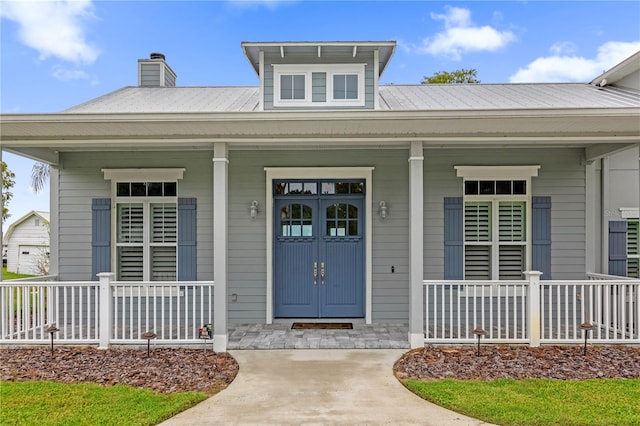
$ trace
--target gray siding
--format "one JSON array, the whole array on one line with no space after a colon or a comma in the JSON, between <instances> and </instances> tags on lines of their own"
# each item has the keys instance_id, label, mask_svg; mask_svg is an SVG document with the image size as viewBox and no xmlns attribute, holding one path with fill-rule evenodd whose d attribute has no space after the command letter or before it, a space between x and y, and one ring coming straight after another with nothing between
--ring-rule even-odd
<instances>
[{"instance_id":1,"label":"gray siding","mask_svg":"<svg viewBox=\"0 0 640 426\"><path fill-rule=\"evenodd\" d=\"M327 78L327 74L323 72L315 72L311 74L313 78L312 85L312 102L326 102L327 100L326 94L327 84L326 80Z\"/></svg>"},{"instance_id":2,"label":"gray siding","mask_svg":"<svg viewBox=\"0 0 640 426\"><path fill-rule=\"evenodd\" d=\"M140 86L160 86L160 77L161 63L144 63L140 65Z\"/></svg>"},{"instance_id":3,"label":"gray siding","mask_svg":"<svg viewBox=\"0 0 640 426\"><path fill-rule=\"evenodd\" d=\"M639 178L638 174L639 160L638 162L639 154L638 147L634 147L609 157L609 186L604 190L608 192L608 198L609 202L605 209L606 217L610 220L621 220L621 215L620 208L638 208L639 204Z\"/></svg>"},{"instance_id":4,"label":"gray siding","mask_svg":"<svg viewBox=\"0 0 640 426\"><path fill-rule=\"evenodd\" d=\"M230 323L263 323L266 317L266 231L265 198L266 174L263 167L345 167L374 166L372 186L372 238L372 318L374 322L406 323L408 319L409 293L408 256L409 225L408 192L408 149L372 150L345 150L301 150L229 151L229 165L228 290ZM455 176L454 165L504 165L541 164L539 176L532 179L532 195L552 197L552 271L554 279L582 279L585 271L585 169L581 162L583 151L579 149L534 150L530 149L480 150L425 150L425 176L424 275L426 279L442 279L444 270L443 249L444 197L462 197L462 180ZM193 152L119 153L68 153L61 156L64 167L60 170L60 280L89 280L91 273L91 199L110 196L110 182L105 180L101 168L185 167L184 179L179 182L179 197L197 197L197 267L199 280L213 280L212 191L212 153L207 151ZM386 201L389 208L387 220L381 221L377 213L380 200ZM252 200L258 200L261 211L254 221L249 216L249 206ZM237 294L237 302L230 302L232 294Z\"/></svg>"},{"instance_id":5,"label":"gray siding","mask_svg":"<svg viewBox=\"0 0 640 426\"><path fill-rule=\"evenodd\" d=\"M317 55L305 56L286 56L282 58L278 55L265 54L264 79L264 88L263 97L265 110L278 109L307 109L310 107L303 107L299 108L291 107L274 107L273 103L274 91L274 76L272 64L315 64L337 64L366 63L365 70L365 105L357 107L340 107L324 105L317 108L332 109L373 109L375 104L375 85L374 60L372 52L358 53L355 58L350 55L326 57L322 57L318 58ZM316 91L321 91L321 80L314 75L314 82L320 84L316 87L314 84L313 102L321 102ZM326 87L326 78L324 83Z\"/></svg>"},{"instance_id":6,"label":"gray siding","mask_svg":"<svg viewBox=\"0 0 640 426\"><path fill-rule=\"evenodd\" d=\"M264 321L266 316L266 225L264 211L254 221L249 218L248 207L252 199L258 200L262 209L265 205L266 174L263 167L373 166L373 227L373 292L373 321L406 323L408 318L408 196L407 179L408 173L407 152L403 150L390 150L368 151L344 150L337 153L329 151L232 151L230 155L229 192L229 294L238 294L237 302L229 304L229 323L259 323ZM382 223L377 214L377 205L381 199L389 203L389 217ZM390 273L393 265L396 273Z\"/></svg>"},{"instance_id":7,"label":"gray siding","mask_svg":"<svg viewBox=\"0 0 640 426\"><path fill-rule=\"evenodd\" d=\"M532 178L532 195L541 196L550 196L552 200L551 218L552 226L552 275L554 279L585 279L585 167L581 163L582 149L556 149L550 150L516 149L482 150L425 150L425 252L424 275L426 279L442 279L444 272L443 241L444 205L444 197L462 196L462 179L456 177L454 165L541 165L538 177Z\"/></svg>"},{"instance_id":8,"label":"gray siding","mask_svg":"<svg viewBox=\"0 0 640 426\"><path fill-rule=\"evenodd\" d=\"M110 181L104 179L102 168L143 168L166 167L185 168L184 178L178 182L178 196L197 198L198 208L197 216L198 236L197 244L198 262L198 280L213 280L212 205L212 152L149 152L141 153L133 152L119 153L115 152L71 153L61 154L61 163L65 166L60 170L59 215L59 280L91 280L91 199L110 197Z\"/></svg>"}]
</instances>

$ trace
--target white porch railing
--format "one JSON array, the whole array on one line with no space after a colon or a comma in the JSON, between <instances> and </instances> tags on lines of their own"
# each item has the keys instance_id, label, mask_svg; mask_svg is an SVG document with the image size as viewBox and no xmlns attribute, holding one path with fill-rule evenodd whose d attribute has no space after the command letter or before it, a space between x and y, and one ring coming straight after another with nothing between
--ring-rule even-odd
<instances>
[{"instance_id":1,"label":"white porch railing","mask_svg":"<svg viewBox=\"0 0 640 426\"><path fill-rule=\"evenodd\" d=\"M595 279L576 281L539 281L538 276L533 275L526 281L456 281L424 280L424 302L423 300L425 343L445 343L452 344L471 343L478 340L473 330L480 327L486 334L481 338L484 343L527 343L531 345L558 343L579 343L584 341L584 331L579 327L584 323L593 324L594 328L589 334L589 341L599 343L627 343L640 344L640 281L602 275Z\"/></svg>"},{"instance_id":2,"label":"white porch railing","mask_svg":"<svg viewBox=\"0 0 640 426\"><path fill-rule=\"evenodd\" d=\"M100 274L100 282L87 282L5 281L0 283L0 344L11 344L15 345L48 343L52 337L47 330L51 325L59 329L54 334L55 342L63 344L97 344L104 349L111 344L139 344L146 343L142 335L150 331L156 334L155 343L166 344L203 343L199 336L199 329L204 324L213 324L213 294L214 283L210 281L186 282L118 282L110 280L110 274Z\"/></svg>"}]
</instances>

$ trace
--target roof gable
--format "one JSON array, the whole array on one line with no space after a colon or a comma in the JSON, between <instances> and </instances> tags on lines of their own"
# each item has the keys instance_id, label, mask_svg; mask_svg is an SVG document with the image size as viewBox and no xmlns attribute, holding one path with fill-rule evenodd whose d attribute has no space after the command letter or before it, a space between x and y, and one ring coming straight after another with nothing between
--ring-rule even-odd
<instances>
[{"instance_id":1,"label":"roof gable","mask_svg":"<svg viewBox=\"0 0 640 426\"><path fill-rule=\"evenodd\" d=\"M51 222L50 221L50 216L49 212L31 211L17 220L12 223L7 229L7 231L4 235L3 240L3 244L7 242L10 238L15 229L23 223L30 219L30 218L35 216L40 218L47 223Z\"/></svg>"}]
</instances>

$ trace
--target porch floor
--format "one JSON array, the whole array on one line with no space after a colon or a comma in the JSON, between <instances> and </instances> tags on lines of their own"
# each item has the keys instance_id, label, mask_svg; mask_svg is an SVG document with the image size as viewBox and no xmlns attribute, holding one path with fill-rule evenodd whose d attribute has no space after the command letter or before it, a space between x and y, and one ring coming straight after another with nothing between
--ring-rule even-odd
<instances>
[{"instance_id":1,"label":"porch floor","mask_svg":"<svg viewBox=\"0 0 640 426\"><path fill-rule=\"evenodd\" d=\"M408 340L408 326L399 324L369 324L353 323L353 329L349 330L310 329L306 330L291 330L291 323L233 325L229 327L228 342L228 350L284 349L406 349L410 348Z\"/></svg>"}]
</instances>

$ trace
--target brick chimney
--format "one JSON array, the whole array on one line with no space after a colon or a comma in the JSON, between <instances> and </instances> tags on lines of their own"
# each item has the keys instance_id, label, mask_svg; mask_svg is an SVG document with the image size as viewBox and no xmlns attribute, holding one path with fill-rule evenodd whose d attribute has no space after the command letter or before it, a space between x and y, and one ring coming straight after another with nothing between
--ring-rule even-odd
<instances>
[{"instance_id":1,"label":"brick chimney","mask_svg":"<svg viewBox=\"0 0 640 426\"><path fill-rule=\"evenodd\" d=\"M175 87L177 77L175 73L165 61L165 55L161 53L151 53L149 59L138 59L138 85L142 87Z\"/></svg>"}]
</instances>

